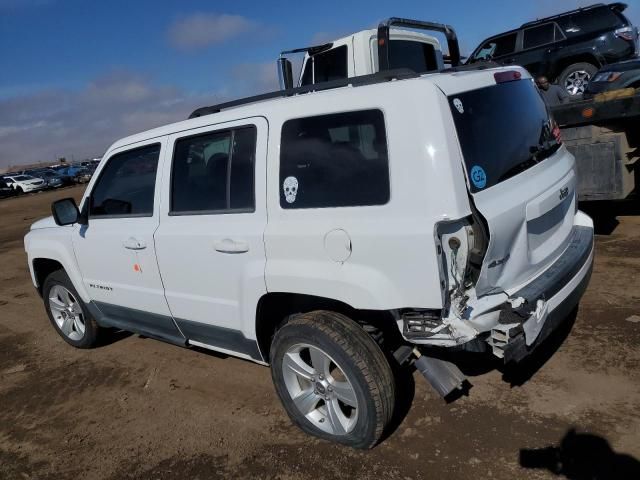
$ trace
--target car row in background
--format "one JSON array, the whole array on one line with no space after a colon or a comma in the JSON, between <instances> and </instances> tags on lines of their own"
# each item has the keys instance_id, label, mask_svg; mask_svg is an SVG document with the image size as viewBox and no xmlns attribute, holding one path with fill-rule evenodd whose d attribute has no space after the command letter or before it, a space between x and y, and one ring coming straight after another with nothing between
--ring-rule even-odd
<instances>
[{"instance_id":1,"label":"car row in background","mask_svg":"<svg viewBox=\"0 0 640 480\"><path fill-rule=\"evenodd\" d=\"M97 166L97 162L83 162L82 164L64 165L57 165L47 168L25 170L21 172L11 173L0 176L0 198L2 198L14 195L39 191L49 189L53 189L76 184L89 182Z\"/></svg>"},{"instance_id":2,"label":"car row in background","mask_svg":"<svg viewBox=\"0 0 640 480\"><path fill-rule=\"evenodd\" d=\"M14 194L23 194L41 190L47 188L45 181L43 179L24 174L11 174L2 176L3 182L12 189Z\"/></svg>"}]
</instances>

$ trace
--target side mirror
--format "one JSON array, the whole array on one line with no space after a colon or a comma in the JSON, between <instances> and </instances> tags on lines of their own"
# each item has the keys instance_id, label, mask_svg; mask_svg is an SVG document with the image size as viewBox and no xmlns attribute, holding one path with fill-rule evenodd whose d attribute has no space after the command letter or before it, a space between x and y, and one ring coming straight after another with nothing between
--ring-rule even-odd
<instances>
[{"instance_id":1,"label":"side mirror","mask_svg":"<svg viewBox=\"0 0 640 480\"><path fill-rule=\"evenodd\" d=\"M280 57L277 61L278 75L280 87L281 90L285 90L293 88L293 80L292 65L291 61L284 57Z\"/></svg>"},{"instance_id":2,"label":"side mirror","mask_svg":"<svg viewBox=\"0 0 640 480\"><path fill-rule=\"evenodd\" d=\"M60 226L71 225L75 223L79 223L81 218L80 213L74 199L70 198L65 198L52 203L51 210L56 224Z\"/></svg>"}]
</instances>

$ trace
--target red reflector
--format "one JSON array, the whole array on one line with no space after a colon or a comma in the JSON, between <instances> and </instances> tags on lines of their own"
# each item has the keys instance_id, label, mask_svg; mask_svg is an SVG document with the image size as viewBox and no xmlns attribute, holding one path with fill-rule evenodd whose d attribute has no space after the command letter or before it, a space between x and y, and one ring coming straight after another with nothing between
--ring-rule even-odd
<instances>
[{"instance_id":1,"label":"red reflector","mask_svg":"<svg viewBox=\"0 0 640 480\"><path fill-rule=\"evenodd\" d=\"M522 77L521 72L517 71L502 71L494 74L494 76L496 83L501 83L518 80Z\"/></svg>"}]
</instances>

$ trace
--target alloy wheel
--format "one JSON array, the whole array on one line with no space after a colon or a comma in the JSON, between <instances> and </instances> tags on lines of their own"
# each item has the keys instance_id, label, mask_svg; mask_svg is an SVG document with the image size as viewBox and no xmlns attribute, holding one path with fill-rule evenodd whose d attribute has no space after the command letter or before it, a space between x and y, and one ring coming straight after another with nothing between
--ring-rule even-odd
<instances>
[{"instance_id":1,"label":"alloy wheel","mask_svg":"<svg viewBox=\"0 0 640 480\"><path fill-rule=\"evenodd\" d=\"M68 289L61 285L54 285L49 292L49 308L52 316L55 322L65 336L74 341L79 341L84 337L85 331L85 319L80 305L74 295Z\"/></svg>"},{"instance_id":2,"label":"alloy wheel","mask_svg":"<svg viewBox=\"0 0 640 480\"><path fill-rule=\"evenodd\" d=\"M589 73L583 70L579 70L574 72L573 72L566 78L564 87L570 95L575 95L584 93L584 91L591 77Z\"/></svg>"},{"instance_id":3,"label":"alloy wheel","mask_svg":"<svg viewBox=\"0 0 640 480\"><path fill-rule=\"evenodd\" d=\"M358 416L358 404L355 391L351 382L341 367L325 352L318 347L306 344L295 344L289 348L283 358L282 369L287 390L297 409L314 425L321 430L334 435L345 435L352 431L356 424Z\"/></svg>"}]
</instances>

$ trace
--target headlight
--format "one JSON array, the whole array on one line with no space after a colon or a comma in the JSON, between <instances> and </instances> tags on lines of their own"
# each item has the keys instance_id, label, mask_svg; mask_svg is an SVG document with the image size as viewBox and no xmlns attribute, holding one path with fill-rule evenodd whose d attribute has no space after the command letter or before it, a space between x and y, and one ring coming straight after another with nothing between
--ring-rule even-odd
<instances>
[{"instance_id":1,"label":"headlight","mask_svg":"<svg viewBox=\"0 0 640 480\"><path fill-rule=\"evenodd\" d=\"M594 76L593 82L613 82L619 78L622 74L622 72L602 72Z\"/></svg>"}]
</instances>

